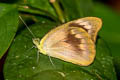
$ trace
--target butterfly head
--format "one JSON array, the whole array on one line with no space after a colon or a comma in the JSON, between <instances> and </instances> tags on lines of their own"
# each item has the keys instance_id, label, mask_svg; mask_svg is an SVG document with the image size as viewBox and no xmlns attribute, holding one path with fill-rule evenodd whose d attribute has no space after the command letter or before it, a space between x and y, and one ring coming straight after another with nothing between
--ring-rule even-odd
<instances>
[{"instance_id":1,"label":"butterfly head","mask_svg":"<svg viewBox=\"0 0 120 80\"><path fill-rule=\"evenodd\" d=\"M38 38L34 38L32 39L34 44L37 46L41 45L40 44L40 39Z\"/></svg>"},{"instance_id":2,"label":"butterfly head","mask_svg":"<svg viewBox=\"0 0 120 80\"><path fill-rule=\"evenodd\" d=\"M32 39L35 46L39 49L40 47L40 39L38 38L34 38Z\"/></svg>"},{"instance_id":3,"label":"butterfly head","mask_svg":"<svg viewBox=\"0 0 120 80\"><path fill-rule=\"evenodd\" d=\"M43 47L44 46L40 44L41 40L38 38L33 38L33 40L32 38L33 42L41 54L42 53L46 55L46 52L42 49Z\"/></svg>"}]
</instances>

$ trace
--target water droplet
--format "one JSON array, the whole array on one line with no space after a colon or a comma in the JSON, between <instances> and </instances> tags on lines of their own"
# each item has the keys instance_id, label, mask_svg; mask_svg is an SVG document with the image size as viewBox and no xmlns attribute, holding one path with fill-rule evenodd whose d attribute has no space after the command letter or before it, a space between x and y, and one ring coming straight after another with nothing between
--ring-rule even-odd
<instances>
[{"instance_id":1,"label":"water droplet","mask_svg":"<svg viewBox=\"0 0 120 80\"><path fill-rule=\"evenodd\" d=\"M102 67L105 67L105 65L102 65Z\"/></svg>"},{"instance_id":2,"label":"water droplet","mask_svg":"<svg viewBox=\"0 0 120 80\"><path fill-rule=\"evenodd\" d=\"M71 72L75 72L77 71L73 71Z\"/></svg>"},{"instance_id":3,"label":"water droplet","mask_svg":"<svg viewBox=\"0 0 120 80\"><path fill-rule=\"evenodd\" d=\"M42 21L42 23L45 23L45 21Z\"/></svg>"},{"instance_id":4,"label":"water droplet","mask_svg":"<svg viewBox=\"0 0 120 80\"><path fill-rule=\"evenodd\" d=\"M26 56L27 59L29 56Z\"/></svg>"},{"instance_id":5,"label":"water droplet","mask_svg":"<svg viewBox=\"0 0 120 80\"><path fill-rule=\"evenodd\" d=\"M15 56L16 59L20 58L18 57L20 56Z\"/></svg>"},{"instance_id":6,"label":"water droplet","mask_svg":"<svg viewBox=\"0 0 120 80\"><path fill-rule=\"evenodd\" d=\"M24 48L28 47L26 46L25 44Z\"/></svg>"},{"instance_id":7,"label":"water droplet","mask_svg":"<svg viewBox=\"0 0 120 80\"><path fill-rule=\"evenodd\" d=\"M63 72L59 72L58 70L58 73L64 77L65 77L65 74Z\"/></svg>"},{"instance_id":8,"label":"water droplet","mask_svg":"<svg viewBox=\"0 0 120 80\"><path fill-rule=\"evenodd\" d=\"M32 69L34 70L36 67L33 66Z\"/></svg>"},{"instance_id":9,"label":"water droplet","mask_svg":"<svg viewBox=\"0 0 120 80\"><path fill-rule=\"evenodd\" d=\"M19 75L19 77L22 77L22 75Z\"/></svg>"},{"instance_id":10,"label":"water droplet","mask_svg":"<svg viewBox=\"0 0 120 80\"><path fill-rule=\"evenodd\" d=\"M102 60L105 60L105 58L102 58Z\"/></svg>"}]
</instances>

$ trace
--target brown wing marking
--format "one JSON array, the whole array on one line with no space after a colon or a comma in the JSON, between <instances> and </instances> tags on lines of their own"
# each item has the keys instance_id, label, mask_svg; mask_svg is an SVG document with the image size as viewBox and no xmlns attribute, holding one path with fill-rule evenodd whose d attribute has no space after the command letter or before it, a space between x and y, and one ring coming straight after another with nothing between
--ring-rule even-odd
<instances>
[{"instance_id":1,"label":"brown wing marking","mask_svg":"<svg viewBox=\"0 0 120 80\"><path fill-rule=\"evenodd\" d=\"M71 23L70 22L69 27L76 27L83 28L87 33L88 31L89 30L83 27L86 25L81 25L77 23Z\"/></svg>"}]
</instances>

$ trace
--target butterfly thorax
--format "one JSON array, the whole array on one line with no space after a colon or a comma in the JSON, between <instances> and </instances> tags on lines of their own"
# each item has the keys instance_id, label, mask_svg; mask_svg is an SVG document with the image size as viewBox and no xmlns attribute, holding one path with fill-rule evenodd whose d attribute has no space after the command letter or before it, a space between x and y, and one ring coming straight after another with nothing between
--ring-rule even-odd
<instances>
[{"instance_id":1,"label":"butterfly thorax","mask_svg":"<svg viewBox=\"0 0 120 80\"><path fill-rule=\"evenodd\" d=\"M33 38L33 42L41 54L42 53L46 55L46 52L42 49L42 45L40 45L40 39L38 38Z\"/></svg>"}]
</instances>

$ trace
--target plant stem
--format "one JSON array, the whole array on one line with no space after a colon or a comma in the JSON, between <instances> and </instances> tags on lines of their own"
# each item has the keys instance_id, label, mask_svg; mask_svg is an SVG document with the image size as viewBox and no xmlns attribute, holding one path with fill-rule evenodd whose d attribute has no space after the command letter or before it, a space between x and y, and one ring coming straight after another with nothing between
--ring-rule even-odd
<instances>
[{"instance_id":1,"label":"plant stem","mask_svg":"<svg viewBox=\"0 0 120 80\"><path fill-rule=\"evenodd\" d=\"M36 9L34 8L33 10L31 7L22 5L17 5L18 10L24 12L32 13L33 14L44 15L49 17L55 21L58 21L56 17L47 12L47 11Z\"/></svg>"},{"instance_id":2,"label":"plant stem","mask_svg":"<svg viewBox=\"0 0 120 80\"><path fill-rule=\"evenodd\" d=\"M65 21L64 17L63 12L61 9L59 4L57 0L53 0L53 3L52 0L49 2L51 2L55 9L57 14L58 14L58 17L61 22L64 23Z\"/></svg>"}]
</instances>

